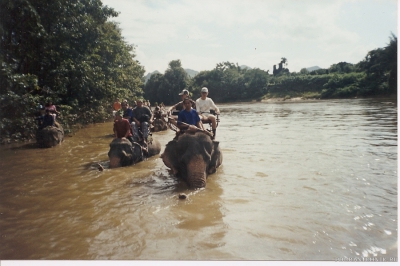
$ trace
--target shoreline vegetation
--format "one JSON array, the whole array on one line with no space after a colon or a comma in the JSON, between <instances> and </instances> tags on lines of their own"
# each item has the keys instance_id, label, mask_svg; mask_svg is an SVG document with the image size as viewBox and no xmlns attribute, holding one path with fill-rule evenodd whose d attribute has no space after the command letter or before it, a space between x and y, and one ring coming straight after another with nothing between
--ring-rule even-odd
<instances>
[{"instance_id":1,"label":"shoreline vegetation","mask_svg":"<svg viewBox=\"0 0 400 266\"><path fill-rule=\"evenodd\" d=\"M339 100L350 99L386 99L397 100L397 94L390 95L382 95L371 97L364 97L342 98L331 98L323 99L319 98L301 97L292 97L288 95L285 97L272 97L270 98L266 97L261 99L257 99L241 100L236 102L243 102L254 103L258 102L267 103L292 102L311 102L331 100L335 99ZM17 134L7 138L0 137L0 145L5 145L23 143L35 143L35 137L33 136L30 138L21 138L21 135ZM76 132L85 127L93 123L86 124L76 123L78 124L73 124L68 127L65 131L65 138L72 137L76 134ZM112 122L112 116L106 118L101 122L95 122L100 123ZM110 110L111 113L111 107Z\"/></svg>"},{"instance_id":2,"label":"shoreline vegetation","mask_svg":"<svg viewBox=\"0 0 400 266\"><path fill-rule=\"evenodd\" d=\"M288 68L288 59L282 57L277 70L275 66L273 73L259 69L242 68L236 63L227 62L217 63L215 69L202 71L190 78L183 68L180 59L170 61L164 74L158 73L154 74L145 82L145 69L136 58L135 44L127 44L117 23L110 20L119 14L112 8L104 5L99 1L82 0L78 1L56 0L52 1L14 0L2 0L0 4L0 21L2 25L0 43L0 143L12 143L31 140L35 138L37 128L36 119L39 106L51 101L57 106L57 110L60 114L57 121L63 126L66 136L88 124L105 122L111 119L111 106L116 98L125 99L130 103L139 98L144 98L153 104L162 103L173 106L178 100L178 93L187 88L192 95L200 95L201 87L209 87L210 97L217 103L225 103L241 101L299 101L299 99L337 99L392 97L397 97L397 38L393 33L389 38L387 46L369 51L365 57L357 64L343 62L333 63L329 68L310 71L304 68L297 72L290 72Z\"/></svg>"}]
</instances>

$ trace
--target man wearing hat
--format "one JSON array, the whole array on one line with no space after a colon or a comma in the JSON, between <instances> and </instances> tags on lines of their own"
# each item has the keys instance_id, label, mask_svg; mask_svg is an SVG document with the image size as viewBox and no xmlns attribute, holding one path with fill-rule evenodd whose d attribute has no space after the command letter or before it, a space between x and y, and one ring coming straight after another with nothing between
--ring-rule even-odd
<instances>
[{"instance_id":1,"label":"man wearing hat","mask_svg":"<svg viewBox=\"0 0 400 266\"><path fill-rule=\"evenodd\" d=\"M138 99L136 108L133 110L133 114L132 119L133 117L132 127L135 137L140 138L139 131L139 126L141 129L143 134L143 138L145 142L147 142L149 126L152 122L153 121L153 117L152 113L148 107L143 105L143 101L142 99Z\"/></svg>"},{"instance_id":2,"label":"man wearing hat","mask_svg":"<svg viewBox=\"0 0 400 266\"><path fill-rule=\"evenodd\" d=\"M125 138L132 142L133 143L131 127L129 121L121 116L123 116L123 112L124 111L120 110L116 112L115 117L117 119L115 119L113 131L114 131L115 138Z\"/></svg>"},{"instance_id":3,"label":"man wearing hat","mask_svg":"<svg viewBox=\"0 0 400 266\"><path fill-rule=\"evenodd\" d=\"M172 110L175 110L179 112L184 109L185 109L183 102L183 100L188 97L191 103L191 107L194 109L196 109L196 102L191 99L190 98L190 94L188 90L184 89L184 90L178 94L181 96L181 101L170 107L167 111L168 114L170 114ZM173 123L173 124L177 125L176 123L177 117L175 114L174 116L170 116L174 119L172 121Z\"/></svg>"},{"instance_id":4,"label":"man wearing hat","mask_svg":"<svg viewBox=\"0 0 400 266\"><path fill-rule=\"evenodd\" d=\"M212 99L207 97L208 93L208 88L204 87L201 90L201 98L197 99L196 102L196 110L200 117L202 121L206 120L210 120L212 124L212 129L214 137L215 139L216 131L216 117L210 113L211 109L215 110L216 114L220 113L219 109L215 104Z\"/></svg>"},{"instance_id":5,"label":"man wearing hat","mask_svg":"<svg viewBox=\"0 0 400 266\"><path fill-rule=\"evenodd\" d=\"M168 113L172 111L173 110L181 111L181 110L185 109L183 104L183 100L188 97L190 98L190 94L188 90L184 89L183 91L178 94L181 96L181 101L170 107L167 111ZM196 109L196 103L191 98L190 100L193 109Z\"/></svg>"}]
</instances>

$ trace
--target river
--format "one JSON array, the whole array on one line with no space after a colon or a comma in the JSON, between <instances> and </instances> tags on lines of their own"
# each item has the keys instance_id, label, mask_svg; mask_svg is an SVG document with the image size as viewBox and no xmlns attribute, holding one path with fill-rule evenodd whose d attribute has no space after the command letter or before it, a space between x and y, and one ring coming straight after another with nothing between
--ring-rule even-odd
<instances>
[{"instance_id":1,"label":"river","mask_svg":"<svg viewBox=\"0 0 400 266\"><path fill-rule=\"evenodd\" d=\"M206 188L194 191L188 189L185 183L172 176L158 156L128 167L98 171L96 163L107 165L109 144L112 140L112 122L90 125L65 140L60 146L50 149L38 149L33 143L0 146L0 229L0 259L6 260L232 260L337 260L364 259L386 261L397 259L398 214L397 209L397 101L387 99L351 99L344 100L267 102L220 104L221 114L217 135L224 157L223 164L215 174L209 176ZM152 135L164 146L175 134L169 130ZM189 197L185 200L178 199L178 193L186 193Z\"/></svg>"}]
</instances>

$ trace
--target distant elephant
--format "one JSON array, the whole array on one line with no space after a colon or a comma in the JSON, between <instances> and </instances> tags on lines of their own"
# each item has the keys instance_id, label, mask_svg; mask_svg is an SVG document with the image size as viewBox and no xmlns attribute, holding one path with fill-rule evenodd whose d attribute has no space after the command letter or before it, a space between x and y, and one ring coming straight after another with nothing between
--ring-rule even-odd
<instances>
[{"instance_id":1,"label":"distant elephant","mask_svg":"<svg viewBox=\"0 0 400 266\"><path fill-rule=\"evenodd\" d=\"M160 118L158 118L154 120L152 124L151 131L153 132L157 132L167 130L168 128L167 124L164 119Z\"/></svg>"},{"instance_id":2,"label":"distant elephant","mask_svg":"<svg viewBox=\"0 0 400 266\"><path fill-rule=\"evenodd\" d=\"M64 131L61 125L57 122L55 122L55 126L49 126L39 130L36 132L36 136L37 144L42 148L48 148L56 146L61 143L64 139Z\"/></svg>"},{"instance_id":3,"label":"distant elephant","mask_svg":"<svg viewBox=\"0 0 400 266\"><path fill-rule=\"evenodd\" d=\"M122 166L126 166L134 164L144 160L144 158L153 156L160 153L161 149L161 144L156 140L152 140L152 142L148 144L147 151L145 149L141 144L137 143L132 144L128 139L124 139L116 138L110 144L110 149L108 154L110 161L110 168L113 168Z\"/></svg>"},{"instance_id":4,"label":"distant elephant","mask_svg":"<svg viewBox=\"0 0 400 266\"><path fill-rule=\"evenodd\" d=\"M215 173L217 168L222 164L223 157L219 147L219 142L211 140L209 136L201 132L193 134L186 133L167 143L166 147L161 157L165 165L171 169L174 174L179 176L185 180L191 188L201 188L206 186L206 180L209 174Z\"/></svg>"}]
</instances>

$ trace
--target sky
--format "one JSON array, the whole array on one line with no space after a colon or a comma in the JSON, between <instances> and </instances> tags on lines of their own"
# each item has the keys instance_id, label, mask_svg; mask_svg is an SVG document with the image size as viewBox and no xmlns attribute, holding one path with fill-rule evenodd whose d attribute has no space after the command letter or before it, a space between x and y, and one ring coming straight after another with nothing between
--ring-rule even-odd
<instances>
[{"instance_id":1,"label":"sky","mask_svg":"<svg viewBox=\"0 0 400 266\"><path fill-rule=\"evenodd\" d=\"M110 19L119 23L124 38L127 43L135 46L136 58L145 69L147 74L156 70L164 74L170 61L180 59L182 67L198 71L211 70L219 63L227 61L265 70L272 74L273 65L278 65L283 56L287 59L289 72L298 72L303 68L318 66L322 68L328 68L332 65L340 62L357 63L364 59L369 50L386 47L392 32L398 36L397 23L397 0L226 0L101 0L103 4L113 8L120 13L118 17Z\"/></svg>"}]
</instances>

